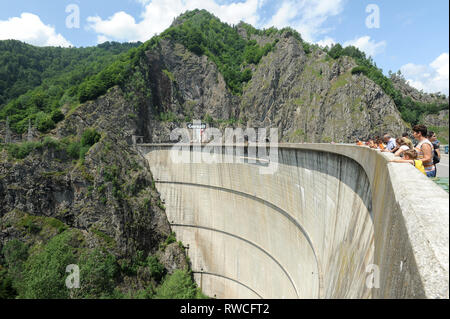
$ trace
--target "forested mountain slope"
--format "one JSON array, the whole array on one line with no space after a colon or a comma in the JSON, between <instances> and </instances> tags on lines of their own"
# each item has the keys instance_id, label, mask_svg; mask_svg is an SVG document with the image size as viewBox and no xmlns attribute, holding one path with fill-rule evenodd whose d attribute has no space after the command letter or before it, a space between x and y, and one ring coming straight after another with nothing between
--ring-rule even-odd
<instances>
[{"instance_id":1,"label":"forested mountain slope","mask_svg":"<svg viewBox=\"0 0 450 319\"><path fill-rule=\"evenodd\" d=\"M140 43L126 43L106 42L95 47L77 48L37 47L14 40L0 41L0 119L5 119L7 115L11 116L12 127L16 131L21 132L28 126L28 119L35 120L37 116L43 123L43 115L38 116L39 111L47 113L55 112L66 103L73 103L74 99L70 92L85 79L97 74L117 59L125 52L140 45ZM55 115L53 120L57 119Z\"/></svg>"}]
</instances>

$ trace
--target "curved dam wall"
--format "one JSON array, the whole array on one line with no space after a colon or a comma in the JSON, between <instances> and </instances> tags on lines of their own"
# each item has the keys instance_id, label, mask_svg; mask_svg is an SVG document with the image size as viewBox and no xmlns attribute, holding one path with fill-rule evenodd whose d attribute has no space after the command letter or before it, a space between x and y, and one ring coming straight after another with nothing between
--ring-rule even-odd
<instances>
[{"instance_id":1,"label":"curved dam wall","mask_svg":"<svg viewBox=\"0 0 450 319\"><path fill-rule=\"evenodd\" d=\"M387 163L389 156L367 148L348 145L314 144L283 144L278 147L277 168L273 174L260 174L264 162L251 163L246 156L235 156L231 164L222 159L220 163L196 163L202 148L190 147L187 163L175 162L171 156L172 144L140 144L139 149L145 154L165 206L168 218L178 238L187 246L196 282L208 296L221 298L448 298L448 194L410 165ZM423 183L424 192L411 193L412 181Z\"/></svg>"}]
</instances>

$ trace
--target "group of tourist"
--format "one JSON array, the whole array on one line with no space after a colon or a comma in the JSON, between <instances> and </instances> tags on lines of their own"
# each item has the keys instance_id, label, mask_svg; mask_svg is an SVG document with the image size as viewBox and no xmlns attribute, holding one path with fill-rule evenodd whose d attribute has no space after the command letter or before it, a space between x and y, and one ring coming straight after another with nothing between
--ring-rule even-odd
<instances>
[{"instance_id":1,"label":"group of tourist","mask_svg":"<svg viewBox=\"0 0 450 319\"><path fill-rule=\"evenodd\" d=\"M434 132L428 131L426 126L422 125L415 125L412 129L413 140L409 138L408 133L403 133L402 137L394 138L388 134L384 135L382 139L378 136L365 142L359 140L355 143L361 146L365 145L371 148L378 149L382 152L389 152L394 154L396 158L392 159L391 162L405 163L409 163L413 165L428 177L436 177L436 164L440 162L441 155L439 150L440 144Z\"/></svg>"}]
</instances>

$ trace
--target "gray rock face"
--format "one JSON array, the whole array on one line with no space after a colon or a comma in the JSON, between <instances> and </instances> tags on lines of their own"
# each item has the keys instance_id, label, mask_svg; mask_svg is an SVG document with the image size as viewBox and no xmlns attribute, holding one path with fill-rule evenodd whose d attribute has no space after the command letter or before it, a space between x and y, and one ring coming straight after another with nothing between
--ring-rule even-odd
<instances>
[{"instance_id":1,"label":"gray rock face","mask_svg":"<svg viewBox=\"0 0 450 319\"><path fill-rule=\"evenodd\" d=\"M152 128L144 130L147 141L159 142L170 141L170 134L171 130L195 119L203 119L206 114L216 119L227 119L235 116L239 99L232 95L227 88L222 75L218 70L215 64L205 56L200 57L189 51L180 44L162 40L160 49L147 52L147 60L149 71L149 85L151 92L152 113L146 126ZM174 116L168 120L161 118L161 114Z\"/></svg>"},{"instance_id":2,"label":"gray rock face","mask_svg":"<svg viewBox=\"0 0 450 319\"><path fill-rule=\"evenodd\" d=\"M356 65L350 58L344 57L336 61L329 60L323 52L316 51L309 55L305 54L300 44L292 37L280 39L275 51L263 58L242 97L241 110L249 120L248 126L267 126L278 127L281 140L292 142L312 142L351 141L356 137L366 138L372 135L387 132L397 134L402 131L404 124L389 97L374 83L365 77L351 74L351 69Z\"/></svg>"},{"instance_id":3,"label":"gray rock face","mask_svg":"<svg viewBox=\"0 0 450 319\"><path fill-rule=\"evenodd\" d=\"M210 125L223 129L226 121L232 119L245 127L275 127L279 128L279 140L293 142L353 142L355 138L361 138L388 133L400 135L406 128L392 100L372 81L362 75L351 75L351 69L357 65L351 58L343 57L336 61L327 57L326 53L318 49L306 55L301 43L285 32L279 39L274 51L263 57L258 65L253 67L253 77L244 87L242 96L231 95L221 74L214 63L205 56L200 57L187 50L180 44L162 40L159 48L147 52L153 111L153 119L148 122L151 131L147 130L146 139L153 142L168 142L171 129L184 126L193 119L203 119L208 115L217 121ZM273 38L253 36L251 37L262 44L272 42ZM173 115L168 120L160 121L158 117L160 113Z\"/></svg>"},{"instance_id":4,"label":"gray rock face","mask_svg":"<svg viewBox=\"0 0 450 319\"><path fill-rule=\"evenodd\" d=\"M391 79L395 88L400 91L403 96L410 97L413 101L430 104L428 103L445 104L449 105L449 98L443 94L439 93L425 93L416 89L412 87L408 84L403 76L399 76L395 74L391 74Z\"/></svg>"},{"instance_id":5,"label":"gray rock face","mask_svg":"<svg viewBox=\"0 0 450 319\"><path fill-rule=\"evenodd\" d=\"M424 125L428 126L432 126L447 127L448 130L449 122L449 110L443 110L438 113L440 114L430 114L424 117Z\"/></svg>"},{"instance_id":6,"label":"gray rock face","mask_svg":"<svg viewBox=\"0 0 450 319\"><path fill-rule=\"evenodd\" d=\"M159 252L158 257L159 261L166 267L167 271L171 274L177 269L188 267L188 265L184 256L184 252L178 243L172 243L166 247L166 248L163 252Z\"/></svg>"},{"instance_id":7,"label":"gray rock face","mask_svg":"<svg viewBox=\"0 0 450 319\"><path fill-rule=\"evenodd\" d=\"M155 254L164 256L162 262L168 272L186 267L186 257L183 251L175 249L161 250L162 245L170 234L171 229L147 162L131 144L131 135L139 132L141 120L136 114L146 114L146 104L142 104L142 109L135 109L120 88L116 87L98 99L81 105L67 116L52 133L59 138L80 135L86 128L92 127L102 134L101 139L88 150L83 161L73 161L65 151L51 146L35 150L23 160L15 160L9 157L6 149L0 150L0 251L4 244L14 238L27 242L31 246L42 241L41 235L31 237L22 231L20 225L24 216L55 218L70 228L82 233L89 248L105 247L119 259L132 260L140 250L144 255ZM139 278L139 273L136 278L126 279L141 282L138 286L146 284L146 277ZM57 233L48 234L49 238Z\"/></svg>"},{"instance_id":8,"label":"gray rock face","mask_svg":"<svg viewBox=\"0 0 450 319\"><path fill-rule=\"evenodd\" d=\"M444 144L448 144L449 138L449 109L443 110L438 113L440 114L429 114L423 117L422 123L428 127L428 129L434 131L438 139Z\"/></svg>"}]
</instances>

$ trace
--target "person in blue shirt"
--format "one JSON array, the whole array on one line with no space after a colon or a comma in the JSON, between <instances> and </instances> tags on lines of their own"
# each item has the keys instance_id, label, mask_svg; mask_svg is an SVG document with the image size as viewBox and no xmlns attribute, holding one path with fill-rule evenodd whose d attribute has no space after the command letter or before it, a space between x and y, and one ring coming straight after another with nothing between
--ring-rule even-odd
<instances>
[{"instance_id":1,"label":"person in blue shirt","mask_svg":"<svg viewBox=\"0 0 450 319\"><path fill-rule=\"evenodd\" d=\"M394 138L392 138L389 134L385 134L387 135L384 135L383 139L386 145L386 149L387 151L391 151L396 148L396 142Z\"/></svg>"}]
</instances>

